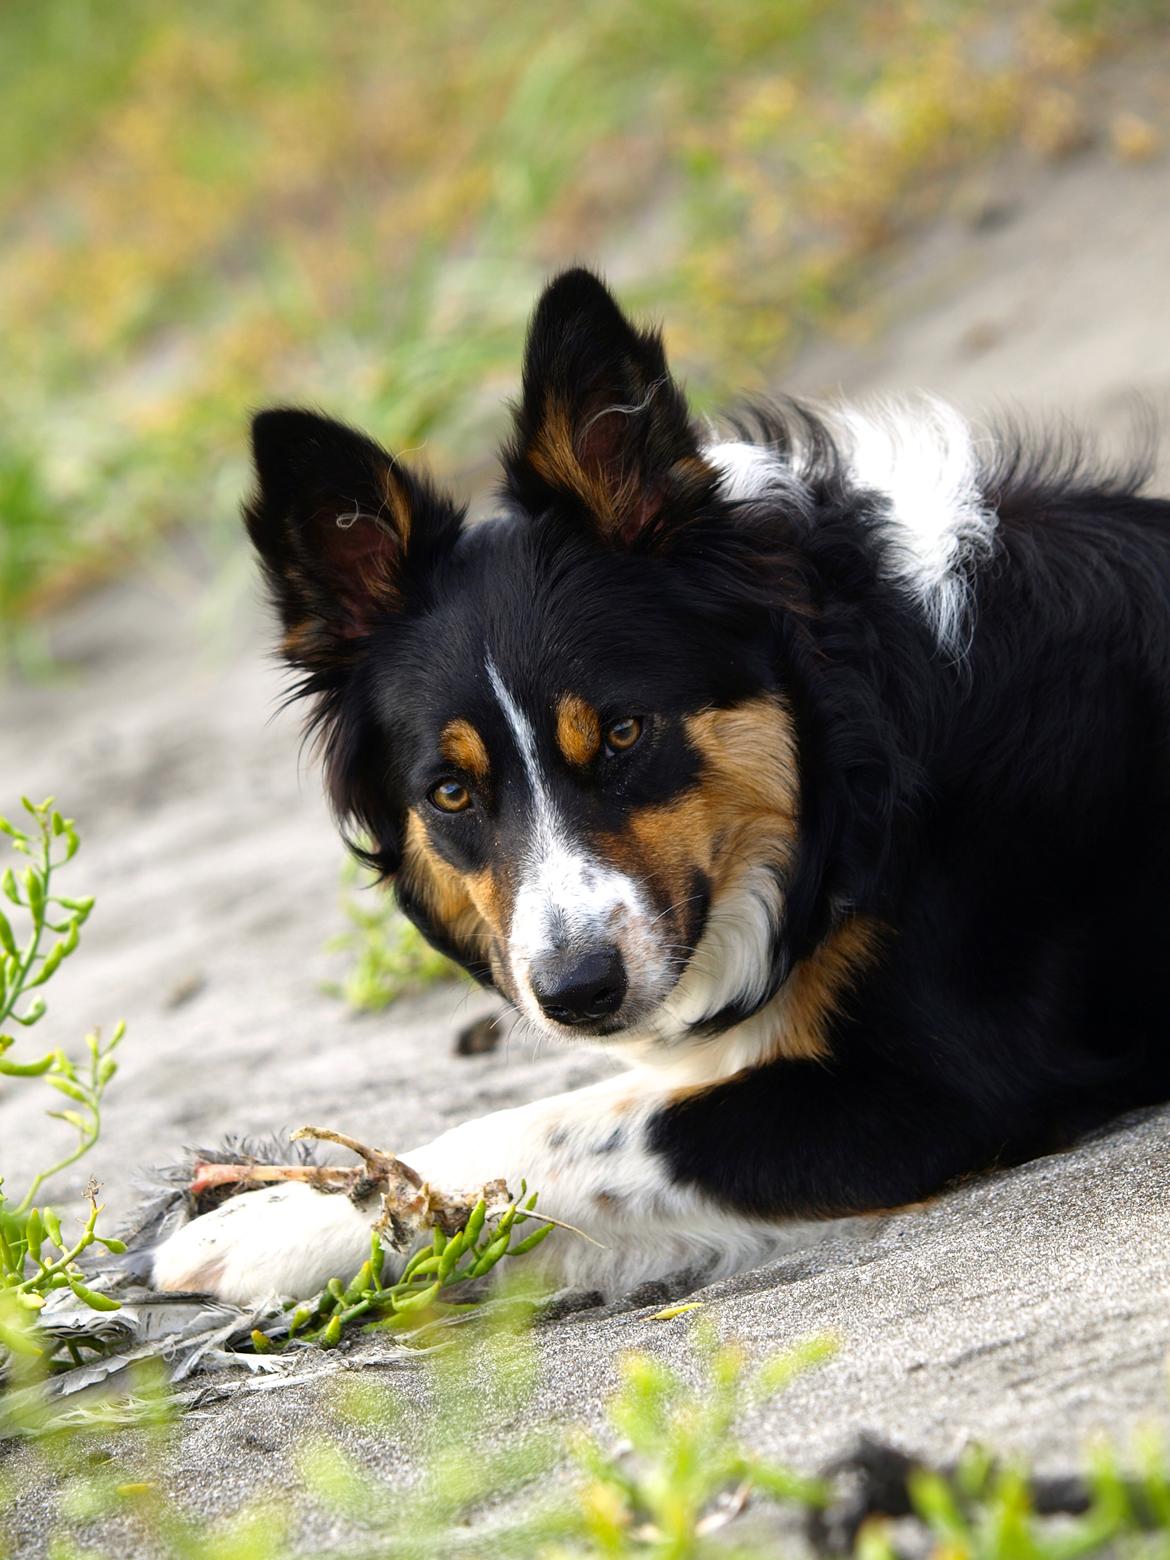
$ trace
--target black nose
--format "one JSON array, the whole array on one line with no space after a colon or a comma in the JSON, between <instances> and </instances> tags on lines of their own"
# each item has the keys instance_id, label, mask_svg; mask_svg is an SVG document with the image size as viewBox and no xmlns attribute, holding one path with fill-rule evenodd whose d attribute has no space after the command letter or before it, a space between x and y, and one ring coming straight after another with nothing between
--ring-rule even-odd
<instances>
[{"instance_id":1,"label":"black nose","mask_svg":"<svg viewBox=\"0 0 1170 1560\"><path fill-rule=\"evenodd\" d=\"M615 1012L621 1005L627 990L627 981L621 954L615 945L603 945L583 955L568 951L546 956L533 965L530 978L533 991L543 1012L557 1022L568 1025L580 1025L598 1020Z\"/></svg>"}]
</instances>

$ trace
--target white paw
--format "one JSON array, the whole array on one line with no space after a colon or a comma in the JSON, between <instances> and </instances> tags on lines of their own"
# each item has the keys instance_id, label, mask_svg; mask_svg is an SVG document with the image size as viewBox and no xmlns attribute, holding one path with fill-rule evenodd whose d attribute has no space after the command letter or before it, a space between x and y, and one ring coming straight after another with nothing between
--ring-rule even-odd
<instances>
[{"instance_id":1,"label":"white paw","mask_svg":"<svg viewBox=\"0 0 1170 1560\"><path fill-rule=\"evenodd\" d=\"M370 1229L381 1211L377 1198L364 1213L343 1194L324 1194L303 1183L292 1182L238 1195L181 1228L158 1248L153 1257L153 1282L159 1290L206 1293L243 1307L275 1296L291 1301L313 1295L334 1275L348 1282L369 1252Z\"/></svg>"}]
</instances>

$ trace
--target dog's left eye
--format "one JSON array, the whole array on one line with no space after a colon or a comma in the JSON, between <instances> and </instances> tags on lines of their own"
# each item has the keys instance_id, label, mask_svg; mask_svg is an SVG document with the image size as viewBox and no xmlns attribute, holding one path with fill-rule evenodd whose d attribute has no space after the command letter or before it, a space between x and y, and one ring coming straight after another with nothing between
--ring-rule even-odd
<instances>
[{"instance_id":1,"label":"dog's left eye","mask_svg":"<svg viewBox=\"0 0 1170 1560\"><path fill-rule=\"evenodd\" d=\"M611 755L628 750L634 746L642 734L642 721L636 717L623 717L609 724L603 734L607 754Z\"/></svg>"},{"instance_id":2,"label":"dog's left eye","mask_svg":"<svg viewBox=\"0 0 1170 1560\"><path fill-rule=\"evenodd\" d=\"M466 810L471 804L471 795L465 786L454 780L448 780L439 783L430 790L429 799L438 810L447 813L456 813Z\"/></svg>"}]
</instances>

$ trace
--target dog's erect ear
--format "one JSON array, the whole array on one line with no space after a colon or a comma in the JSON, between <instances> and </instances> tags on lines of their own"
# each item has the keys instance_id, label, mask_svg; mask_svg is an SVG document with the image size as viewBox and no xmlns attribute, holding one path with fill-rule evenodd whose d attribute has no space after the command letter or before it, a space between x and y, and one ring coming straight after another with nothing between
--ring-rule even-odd
<instances>
[{"instance_id":1,"label":"dog's erect ear","mask_svg":"<svg viewBox=\"0 0 1170 1560\"><path fill-rule=\"evenodd\" d=\"M624 315L602 282L594 274L580 268L562 274L548 286L534 313L527 338L521 403L516 409L514 437L504 455L508 487L530 511L540 511L565 500L608 542L618 546L645 548L663 544L714 491L717 476L702 457L683 394L669 373L659 333L637 329Z\"/></svg>"},{"instance_id":2,"label":"dog's erect ear","mask_svg":"<svg viewBox=\"0 0 1170 1560\"><path fill-rule=\"evenodd\" d=\"M281 649L290 661L314 671L346 661L376 623L401 610L435 558L454 541L463 512L434 489L427 478L409 472L378 444L346 426L305 410L277 409L258 414L251 428L257 487L243 514L250 536L261 557L285 631Z\"/></svg>"}]
</instances>

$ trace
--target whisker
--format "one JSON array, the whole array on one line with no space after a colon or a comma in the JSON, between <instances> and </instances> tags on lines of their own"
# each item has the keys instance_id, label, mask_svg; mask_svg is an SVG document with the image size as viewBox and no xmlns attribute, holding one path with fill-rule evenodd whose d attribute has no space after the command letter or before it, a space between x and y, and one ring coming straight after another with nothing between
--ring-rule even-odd
<instances>
[{"instance_id":1,"label":"whisker","mask_svg":"<svg viewBox=\"0 0 1170 1560\"><path fill-rule=\"evenodd\" d=\"M705 897L703 893L695 893L669 906L651 921L651 926L655 925L658 921L687 904Z\"/></svg>"}]
</instances>

